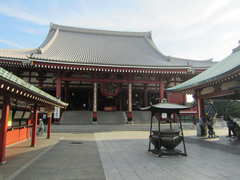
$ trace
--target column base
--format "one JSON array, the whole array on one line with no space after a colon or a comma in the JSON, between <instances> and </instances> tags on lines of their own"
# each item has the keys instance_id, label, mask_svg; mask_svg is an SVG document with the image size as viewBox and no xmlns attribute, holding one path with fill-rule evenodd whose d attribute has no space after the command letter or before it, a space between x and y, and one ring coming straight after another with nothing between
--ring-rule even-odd
<instances>
[{"instance_id":1,"label":"column base","mask_svg":"<svg viewBox=\"0 0 240 180\"><path fill-rule=\"evenodd\" d=\"M134 124L134 122L132 121L127 121L126 125L127 124Z\"/></svg>"},{"instance_id":2,"label":"column base","mask_svg":"<svg viewBox=\"0 0 240 180\"><path fill-rule=\"evenodd\" d=\"M29 147L36 147L38 145L32 145Z\"/></svg>"},{"instance_id":3,"label":"column base","mask_svg":"<svg viewBox=\"0 0 240 180\"><path fill-rule=\"evenodd\" d=\"M93 121L92 124L95 125L99 123L97 121Z\"/></svg>"},{"instance_id":4,"label":"column base","mask_svg":"<svg viewBox=\"0 0 240 180\"><path fill-rule=\"evenodd\" d=\"M2 161L4 162L0 162L0 165L3 165L7 163L7 161Z\"/></svg>"},{"instance_id":5,"label":"column base","mask_svg":"<svg viewBox=\"0 0 240 180\"><path fill-rule=\"evenodd\" d=\"M128 123L130 121L132 121L132 117L128 117L127 121L128 119Z\"/></svg>"},{"instance_id":6,"label":"column base","mask_svg":"<svg viewBox=\"0 0 240 180\"><path fill-rule=\"evenodd\" d=\"M97 114L95 113L93 113L92 122L97 122Z\"/></svg>"}]
</instances>

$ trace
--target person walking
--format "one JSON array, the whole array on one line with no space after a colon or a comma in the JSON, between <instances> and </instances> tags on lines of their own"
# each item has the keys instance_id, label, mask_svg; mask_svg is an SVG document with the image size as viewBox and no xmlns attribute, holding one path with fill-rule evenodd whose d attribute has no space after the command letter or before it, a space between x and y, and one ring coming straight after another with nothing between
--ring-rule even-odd
<instances>
[{"instance_id":1,"label":"person walking","mask_svg":"<svg viewBox=\"0 0 240 180\"><path fill-rule=\"evenodd\" d=\"M38 134L43 134L44 128L44 124L42 120L43 119L39 119L39 129L37 134L40 135Z\"/></svg>"}]
</instances>

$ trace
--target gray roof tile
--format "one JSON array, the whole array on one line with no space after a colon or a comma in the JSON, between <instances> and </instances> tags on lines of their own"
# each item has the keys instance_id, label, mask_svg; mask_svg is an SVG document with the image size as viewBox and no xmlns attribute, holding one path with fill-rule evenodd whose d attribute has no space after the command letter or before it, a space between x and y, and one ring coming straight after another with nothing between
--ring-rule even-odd
<instances>
[{"instance_id":1,"label":"gray roof tile","mask_svg":"<svg viewBox=\"0 0 240 180\"><path fill-rule=\"evenodd\" d=\"M82 65L88 64L95 65L129 66L153 67L157 68L166 67L176 67L203 68L211 67L216 62L212 62L212 59L203 61L191 60L179 58L171 57L165 55L160 52L154 43L151 36L151 32L127 32L117 31L97 30L80 28L57 25L51 23L49 32L46 38L39 48L26 50L11 50L6 53L6 51L0 48L0 57L22 58L28 56L32 53L31 59L42 61L66 63L72 63Z\"/></svg>"}]
</instances>

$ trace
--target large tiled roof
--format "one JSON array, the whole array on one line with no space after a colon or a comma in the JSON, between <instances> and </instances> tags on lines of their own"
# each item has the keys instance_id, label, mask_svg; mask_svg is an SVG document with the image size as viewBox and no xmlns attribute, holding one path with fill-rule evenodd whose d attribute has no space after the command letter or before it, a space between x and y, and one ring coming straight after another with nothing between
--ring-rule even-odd
<instances>
[{"instance_id":1,"label":"large tiled roof","mask_svg":"<svg viewBox=\"0 0 240 180\"><path fill-rule=\"evenodd\" d=\"M224 59L205 71L198 75L194 77L189 80L182 83L178 85L167 89L167 91L174 92L190 92L194 93L192 89L203 84L211 82L217 80L226 76L236 71L239 71L240 63L240 44L239 47L234 49L233 48L233 53L225 58Z\"/></svg>"},{"instance_id":2,"label":"large tiled roof","mask_svg":"<svg viewBox=\"0 0 240 180\"><path fill-rule=\"evenodd\" d=\"M66 64L88 65L103 66L128 66L163 68L197 68L201 68L205 69L210 67L216 62L212 62L212 59L200 61L173 57L162 54L155 45L152 39L151 32L127 32L119 31L97 30L72 27L53 24L51 23L49 32L46 38L39 48L24 50L8 50L0 49L0 58L29 58L30 60Z\"/></svg>"},{"instance_id":3,"label":"large tiled roof","mask_svg":"<svg viewBox=\"0 0 240 180\"><path fill-rule=\"evenodd\" d=\"M26 60L30 58L27 57L32 53L36 51L36 49L0 49L0 58L5 58L20 59Z\"/></svg>"}]
</instances>

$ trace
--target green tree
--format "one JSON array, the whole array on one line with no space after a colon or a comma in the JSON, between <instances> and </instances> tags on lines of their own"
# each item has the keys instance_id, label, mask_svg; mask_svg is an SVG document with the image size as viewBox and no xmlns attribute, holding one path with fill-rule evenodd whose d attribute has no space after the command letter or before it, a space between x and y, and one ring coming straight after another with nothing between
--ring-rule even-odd
<instances>
[{"instance_id":1,"label":"green tree","mask_svg":"<svg viewBox=\"0 0 240 180\"><path fill-rule=\"evenodd\" d=\"M235 110L234 110L236 117L240 117L240 101L237 101L235 106Z\"/></svg>"},{"instance_id":2,"label":"green tree","mask_svg":"<svg viewBox=\"0 0 240 180\"><path fill-rule=\"evenodd\" d=\"M195 100L193 101L188 103L189 106L196 106L196 101Z\"/></svg>"},{"instance_id":3,"label":"green tree","mask_svg":"<svg viewBox=\"0 0 240 180\"><path fill-rule=\"evenodd\" d=\"M218 114L217 117L224 116L228 116L230 115L234 117L238 116L239 118L240 112L240 103L238 101L232 100L211 100L213 101L213 105L216 109Z\"/></svg>"}]
</instances>

